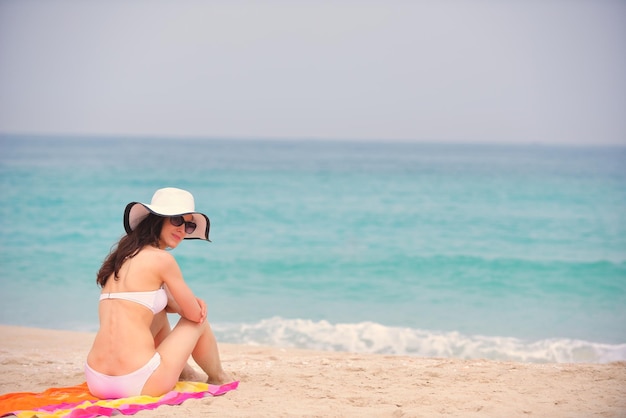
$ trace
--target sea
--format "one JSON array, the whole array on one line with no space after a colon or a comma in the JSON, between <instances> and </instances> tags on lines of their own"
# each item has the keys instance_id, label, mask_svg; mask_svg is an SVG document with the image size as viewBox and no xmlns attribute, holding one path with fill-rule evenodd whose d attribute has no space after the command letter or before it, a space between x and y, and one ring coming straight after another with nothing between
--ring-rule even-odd
<instances>
[{"instance_id":1,"label":"sea","mask_svg":"<svg viewBox=\"0 0 626 418\"><path fill-rule=\"evenodd\" d=\"M133 201L149 203L156 188L179 187L194 193L197 209L210 217L210 242L189 240L172 250L191 289L208 304L208 316L219 342L362 353L549 363L602 363L626 360L626 146L600 146L457 144L308 140L151 138L0 135L0 324L92 332L98 329L96 271L124 232L122 220L126 204Z\"/></svg>"}]
</instances>

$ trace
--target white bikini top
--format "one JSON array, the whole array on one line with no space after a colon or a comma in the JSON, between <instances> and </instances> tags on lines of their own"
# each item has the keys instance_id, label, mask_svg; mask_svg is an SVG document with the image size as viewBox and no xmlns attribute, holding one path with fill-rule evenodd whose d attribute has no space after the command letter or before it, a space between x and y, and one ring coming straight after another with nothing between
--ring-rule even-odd
<instances>
[{"instance_id":1,"label":"white bikini top","mask_svg":"<svg viewBox=\"0 0 626 418\"><path fill-rule=\"evenodd\" d=\"M138 303L146 307L156 314L162 311L167 305L168 300L166 291L162 288L161 288L154 291L134 292L101 293L100 297L100 301L111 299L120 299Z\"/></svg>"}]
</instances>

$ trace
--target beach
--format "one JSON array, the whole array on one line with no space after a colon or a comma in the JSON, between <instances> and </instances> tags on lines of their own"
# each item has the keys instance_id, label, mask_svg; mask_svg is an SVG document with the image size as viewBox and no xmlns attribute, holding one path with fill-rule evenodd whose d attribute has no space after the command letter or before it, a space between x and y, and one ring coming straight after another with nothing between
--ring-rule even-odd
<instances>
[{"instance_id":1,"label":"beach","mask_svg":"<svg viewBox=\"0 0 626 418\"><path fill-rule=\"evenodd\" d=\"M499 417L531 416L540 417L626 417L626 362L601 364L519 363L476 359L470 360L316 351L232 344L219 344L223 364L240 382L239 388L220 397L189 400L178 406L163 406L153 411L138 412L137 417L178 417L201 416L242 417L263 416L282 417L296 416L319 417L395 417L470 416ZM0 325L0 394L12 392L39 392L51 387L71 386L84 382L82 367L94 335L89 333Z\"/></svg>"}]
</instances>

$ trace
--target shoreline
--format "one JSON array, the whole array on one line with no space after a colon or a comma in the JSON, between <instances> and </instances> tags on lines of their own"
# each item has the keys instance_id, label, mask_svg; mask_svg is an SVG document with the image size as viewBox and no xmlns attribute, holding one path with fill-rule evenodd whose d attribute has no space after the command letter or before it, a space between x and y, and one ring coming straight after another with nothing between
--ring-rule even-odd
<instances>
[{"instance_id":1,"label":"shoreline","mask_svg":"<svg viewBox=\"0 0 626 418\"><path fill-rule=\"evenodd\" d=\"M219 344L223 366L241 382L237 390L220 397L189 400L179 406L165 406L153 411L140 412L135 416L152 417L183 417L210 414L221 416L306 416L317 417L342 416L425 417L441 415L456 416L520 416L583 417L598 415L605 417L626 416L626 362L598 364L574 363L523 363L506 361L411 357L407 356L318 351L232 344ZM84 382L83 365L95 333L56 330L0 325L0 394L12 392L40 392L50 387L72 386Z\"/></svg>"}]
</instances>

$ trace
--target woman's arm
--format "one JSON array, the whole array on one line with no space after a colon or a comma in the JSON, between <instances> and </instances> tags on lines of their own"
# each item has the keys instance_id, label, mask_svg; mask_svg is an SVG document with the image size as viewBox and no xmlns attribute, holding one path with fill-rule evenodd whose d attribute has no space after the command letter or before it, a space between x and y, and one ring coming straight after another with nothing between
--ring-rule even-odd
<instances>
[{"instance_id":1,"label":"woman's arm","mask_svg":"<svg viewBox=\"0 0 626 418\"><path fill-rule=\"evenodd\" d=\"M158 263L158 270L165 287L168 294L168 312L177 313L183 317L192 321L200 323L206 318L206 304L195 296L184 280L178 264L171 254L163 252Z\"/></svg>"},{"instance_id":2,"label":"woman's arm","mask_svg":"<svg viewBox=\"0 0 626 418\"><path fill-rule=\"evenodd\" d=\"M168 303L166 307L166 313L176 313L182 316L181 313L181 309L176 301L171 294L166 284L164 288L168 297ZM198 322L202 322L206 319L207 313L207 309L206 304L201 298L195 298L200 306L201 310L201 320Z\"/></svg>"}]
</instances>

